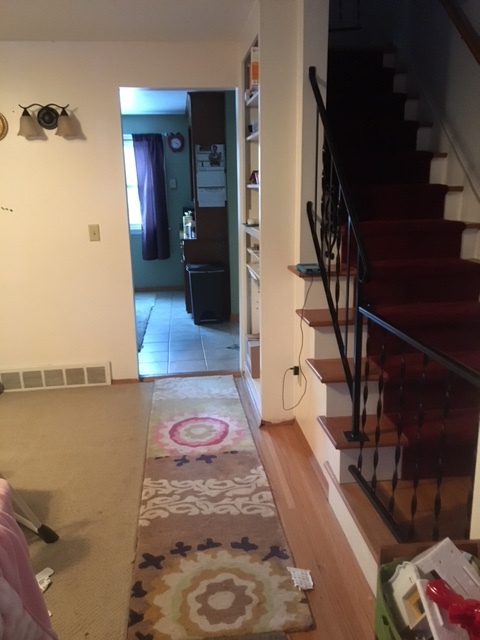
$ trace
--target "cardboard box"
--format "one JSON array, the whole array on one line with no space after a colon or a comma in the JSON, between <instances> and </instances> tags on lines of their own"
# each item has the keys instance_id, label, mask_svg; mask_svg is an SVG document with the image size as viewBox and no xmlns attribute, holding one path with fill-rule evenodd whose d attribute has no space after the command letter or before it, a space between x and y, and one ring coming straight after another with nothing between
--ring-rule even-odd
<instances>
[{"instance_id":1,"label":"cardboard box","mask_svg":"<svg viewBox=\"0 0 480 640\"><path fill-rule=\"evenodd\" d=\"M251 336L247 336L246 343L246 363L247 367L250 372L251 376L255 379L260 378L260 341L257 337Z\"/></svg>"},{"instance_id":2,"label":"cardboard box","mask_svg":"<svg viewBox=\"0 0 480 640\"><path fill-rule=\"evenodd\" d=\"M259 47L252 47L250 54L250 88L258 88L259 84Z\"/></svg>"}]
</instances>

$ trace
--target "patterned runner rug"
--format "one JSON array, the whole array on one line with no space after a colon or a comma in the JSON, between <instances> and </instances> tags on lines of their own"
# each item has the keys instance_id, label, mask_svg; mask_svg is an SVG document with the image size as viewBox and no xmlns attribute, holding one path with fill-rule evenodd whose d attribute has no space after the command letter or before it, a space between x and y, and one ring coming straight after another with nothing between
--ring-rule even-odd
<instances>
[{"instance_id":1,"label":"patterned runner rug","mask_svg":"<svg viewBox=\"0 0 480 640\"><path fill-rule=\"evenodd\" d=\"M294 586L287 568L294 565L278 516L269 485L246 420L233 378L229 376L194 377L156 380L152 404L148 446L140 511L137 547L133 571L128 640L199 640L204 638L279 640L287 633L312 628L313 622L305 594Z\"/></svg>"}]
</instances>

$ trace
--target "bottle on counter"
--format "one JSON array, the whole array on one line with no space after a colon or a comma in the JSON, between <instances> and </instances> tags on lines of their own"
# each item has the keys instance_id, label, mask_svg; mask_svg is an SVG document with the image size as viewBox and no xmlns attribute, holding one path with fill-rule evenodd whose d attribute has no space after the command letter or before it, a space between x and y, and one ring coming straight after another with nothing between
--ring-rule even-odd
<instances>
[{"instance_id":1,"label":"bottle on counter","mask_svg":"<svg viewBox=\"0 0 480 640\"><path fill-rule=\"evenodd\" d=\"M193 216L191 211L188 211L184 213L183 218L183 231L184 235L186 238L190 238L191 227L191 223L193 220Z\"/></svg>"}]
</instances>

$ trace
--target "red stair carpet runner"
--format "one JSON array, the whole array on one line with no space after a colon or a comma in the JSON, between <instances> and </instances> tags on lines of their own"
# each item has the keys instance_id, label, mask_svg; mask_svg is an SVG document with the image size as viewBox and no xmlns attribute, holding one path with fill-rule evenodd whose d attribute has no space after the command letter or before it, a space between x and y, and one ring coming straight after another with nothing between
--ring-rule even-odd
<instances>
[{"instance_id":1,"label":"red stair carpet runner","mask_svg":"<svg viewBox=\"0 0 480 640\"><path fill-rule=\"evenodd\" d=\"M365 287L365 299L381 317L406 333L475 370L480 372L480 263L461 259L461 238L466 224L444 219L445 199L449 186L429 183L432 152L416 150L416 135L420 123L404 119L406 95L393 92L394 69L384 67L383 51L357 51L337 50L329 53L327 112L340 150L342 163L353 195L372 269L372 277ZM386 339L383 330L373 323L369 323L369 356L377 361L383 343L386 356L384 367L387 379L384 390L383 409L395 422L402 410L403 430L409 444L403 452L403 478L411 477L418 461L416 446L420 415L422 460L420 471L421 477L436 477L440 459L443 475L468 476L473 470L479 421L479 392L472 385L457 378L449 389L446 371L431 361L424 367L421 355L391 336ZM406 374L405 382L401 377L400 366L403 357ZM444 454L438 449L444 436ZM401 392L403 408L398 405Z\"/></svg>"}]
</instances>

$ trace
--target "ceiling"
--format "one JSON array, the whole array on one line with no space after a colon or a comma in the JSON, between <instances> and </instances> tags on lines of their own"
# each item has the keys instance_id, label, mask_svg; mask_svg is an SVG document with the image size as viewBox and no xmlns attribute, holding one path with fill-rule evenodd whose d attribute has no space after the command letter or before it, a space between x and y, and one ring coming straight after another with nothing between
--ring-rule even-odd
<instances>
[{"instance_id":1,"label":"ceiling","mask_svg":"<svg viewBox=\"0 0 480 640\"><path fill-rule=\"evenodd\" d=\"M235 39L246 21L256 0L76 0L0 0L0 40L69 41L174 41L178 39L197 41L225 41Z\"/></svg>"},{"instance_id":2,"label":"ceiling","mask_svg":"<svg viewBox=\"0 0 480 640\"><path fill-rule=\"evenodd\" d=\"M122 115L142 115L165 114L185 114L186 110L186 102L187 92L179 90L163 90L144 88L138 88L120 87L120 108Z\"/></svg>"},{"instance_id":3,"label":"ceiling","mask_svg":"<svg viewBox=\"0 0 480 640\"><path fill-rule=\"evenodd\" d=\"M256 0L83 0L75 2L71 0L0 0L0 41L165 41L188 40L197 42L228 41L235 40L250 14ZM186 91L162 91L145 88L122 88L120 97L122 114L185 113Z\"/></svg>"}]
</instances>

